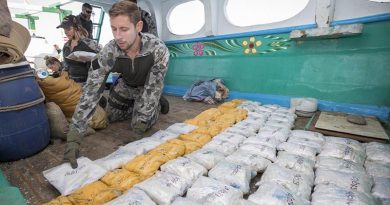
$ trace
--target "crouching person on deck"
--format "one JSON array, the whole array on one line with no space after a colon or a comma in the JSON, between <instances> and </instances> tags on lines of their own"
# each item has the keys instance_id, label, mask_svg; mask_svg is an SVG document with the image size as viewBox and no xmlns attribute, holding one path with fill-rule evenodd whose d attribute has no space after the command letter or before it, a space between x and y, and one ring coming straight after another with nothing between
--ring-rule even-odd
<instances>
[{"instance_id":1,"label":"crouching person on deck","mask_svg":"<svg viewBox=\"0 0 390 205\"><path fill-rule=\"evenodd\" d=\"M87 119L92 115L105 88L105 82L110 72L117 72L121 74L117 84L110 91L108 100L108 104L106 109L110 122L131 119L131 127L135 134L141 134L145 132L155 124L159 116L160 111L164 114L168 112L169 108L168 101L161 96L163 89L164 78L167 71L169 57L169 53L167 48L162 41L153 35L141 33L143 23L137 5L128 1L121 1L114 4L109 11L110 21L112 31L114 38L98 54L95 60L92 61L91 70L84 88L83 94L73 116L69 132L67 135L67 144L64 156L64 160L69 162L73 168L77 167L77 159L79 155L79 147L83 134L86 130L87 126Z\"/></svg>"}]
</instances>

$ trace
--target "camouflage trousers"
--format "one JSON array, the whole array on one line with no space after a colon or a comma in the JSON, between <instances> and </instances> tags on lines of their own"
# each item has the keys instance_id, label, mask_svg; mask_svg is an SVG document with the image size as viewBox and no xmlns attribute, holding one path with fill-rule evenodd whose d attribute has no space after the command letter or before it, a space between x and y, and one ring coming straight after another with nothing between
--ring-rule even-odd
<instances>
[{"instance_id":1,"label":"camouflage trousers","mask_svg":"<svg viewBox=\"0 0 390 205\"><path fill-rule=\"evenodd\" d=\"M118 79L118 84L111 89L109 94L107 108L106 106L106 111L108 115L109 122L114 122L126 120L131 119L131 127L133 127L136 122L139 121L137 114L134 110L137 106L138 104L144 102L141 98L144 88L142 87L132 87L127 85L122 79ZM148 129L152 127L157 121L159 116L160 108L160 104L156 109L155 115L152 117L150 121L146 122Z\"/></svg>"}]
</instances>

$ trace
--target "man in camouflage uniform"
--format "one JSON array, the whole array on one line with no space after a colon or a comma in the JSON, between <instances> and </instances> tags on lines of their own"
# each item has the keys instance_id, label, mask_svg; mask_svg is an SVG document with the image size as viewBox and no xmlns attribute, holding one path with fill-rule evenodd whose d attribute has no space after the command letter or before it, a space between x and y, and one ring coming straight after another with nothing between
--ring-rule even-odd
<instances>
[{"instance_id":1,"label":"man in camouflage uniform","mask_svg":"<svg viewBox=\"0 0 390 205\"><path fill-rule=\"evenodd\" d=\"M167 48L162 41L153 35L141 32L143 24L137 5L128 1L121 1L114 4L109 11L110 20L112 32L115 39L109 42L98 54L96 59L92 61L91 70L84 88L83 94L73 116L69 132L67 135L67 144L64 156L65 161L69 161L74 169L77 167L77 160L79 147L83 133L85 133L87 126L87 120L91 117L104 90L106 80L109 72L117 72L121 73L121 77L116 85L110 91L107 110L110 122L131 118L131 127L135 133L142 134L155 124L159 115L160 109L164 104L160 105L164 79L167 69L169 57L169 53Z\"/></svg>"},{"instance_id":2,"label":"man in camouflage uniform","mask_svg":"<svg viewBox=\"0 0 390 205\"><path fill-rule=\"evenodd\" d=\"M150 33L158 37L157 28L155 20L151 15L150 13L144 10L139 7L139 9L141 12L141 18L143 22L143 26L142 31L144 33ZM137 0L129 0L129 1L134 3L137 4Z\"/></svg>"}]
</instances>

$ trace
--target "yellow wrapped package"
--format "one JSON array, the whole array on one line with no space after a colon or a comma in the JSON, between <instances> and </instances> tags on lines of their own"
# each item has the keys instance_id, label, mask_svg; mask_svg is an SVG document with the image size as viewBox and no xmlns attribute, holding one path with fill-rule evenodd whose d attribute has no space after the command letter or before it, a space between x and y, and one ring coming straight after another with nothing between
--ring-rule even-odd
<instances>
[{"instance_id":1,"label":"yellow wrapped package","mask_svg":"<svg viewBox=\"0 0 390 205\"><path fill-rule=\"evenodd\" d=\"M241 109L237 109L235 112L236 122L242 121L243 120L247 118L247 110Z\"/></svg>"},{"instance_id":2,"label":"yellow wrapped package","mask_svg":"<svg viewBox=\"0 0 390 205\"><path fill-rule=\"evenodd\" d=\"M235 99L231 101L229 102L231 102L237 105L237 106L246 101L245 99Z\"/></svg>"},{"instance_id":3,"label":"yellow wrapped package","mask_svg":"<svg viewBox=\"0 0 390 205\"><path fill-rule=\"evenodd\" d=\"M191 132L192 133L180 135L179 138L180 139L186 141L193 141L198 143L202 145L202 146L211 141L211 136L208 134L195 133Z\"/></svg>"},{"instance_id":4,"label":"yellow wrapped package","mask_svg":"<svg viewBox=\"0 0 390 205\"><path fill-rule=\"evenodd\" d=\"M234 102L230 101L231 102L226 102L220 105L218 108L222 107L225 108L236 108L237 106L238 105Z\"/></svg>"},{"instance_id":5,"label":"yellow wrapped package","mask_svg":"<svg viewBox=\"0 0 390 205\"><path fill-rule=\"evenodd\" d=\"M166 162L170 160L165 156L161 154L147 154L138 156L123 166L123 168L129 171L134 172L138 174L143 178L147 178L153 175L159 169L160 165L164 164Z\"/></svg>"},{"instance_id":6,"label":"yellow wrapped package","mask_svg":"<svg viewBox=\"0 0 390 205\"><path fill-rule=\"evenodd\" d=\"M100 180L106 184L111 188L117 189L123 192L131 188L136 184L143 180L143 179L139 174L132 172L129 171L125 169L114 169L101 178Z\"/></svg>"},{"instance_id":7,"label":"yellow wrapped package","mask_svg":"<svg viewBox=\"0 0 390 205\"><path fill-rule=\"evenodd\" d=\"M170 140L169 143L180 145L185 147L185 151L184 154L188 154L201 148L203 146L199 143L194 141L188 141L176 139L172 139L174 140Z\"/></svg>"},{"instance_id":8,"label":"yellow wrapped package","mask_svg":"<svg viewBox=\"0 0 390 205\"><path fill-rule=\"evenodd\" d=\"M184 123L193 125L198 126L199 119L193 118L194 119L189 119L184 121Z\"/></svg>"},{"instance_id":9,"label":"yellow wrapped package","mask_svg":"<svg viewBox=\"0 0 390 205\"><path fill-rule=\"evenodd\" d=\"M202 112L198 115L195 117L198 119L209 120L213 121L219 116L223 114L221 111L216 108L211 108Z\"/></svg>"},{"instance_id":10,"label":"yellow wrapped package","mask_svg":"<svg viewBox=\"0 0 390 205\"><path fill-rule=\"evenodd\" d=\"M69 198L64 196L60 196L48 202L43 204L44 205L73 205L73 203L68 199Z\"/></svg>"},{"instance_id":11,"label":"yellow wrapped package","mask_svg":"<svg viewBox=\"0 0 390 205\"><path fill-rule=\"evenodd\" d=\"M121 191L113 189L108 187L107 185L100 181L96 181L81 188L68 196L69 199L73 204L78 205L100 205L112 200L113 199L121 195Z\"/></svg>"},{"instance_id":12,"label":"yellow wrapped package","mask_svg":"<svg viewBox=\"0 0 390 205\"><path fill-rule=\"evenodd\" d=\"M225 113L227 114L223 114L223 115L218 117L216 121L220 122L224 122L228 124L230 124L230 126L234 125L236 123L236 119L235 114L231 113Z\"/></svg>"},{"instance_id":13,"label":"yellow wrapped package","mask_svg":"<svg viewBox=\"0 0 390 205\"><path fill-rule=\"evenodd\" d=\"M183 156L185 152L185 147L183 144L169 143L171 140L169 140L169 141L158 146L149 152L148 154L157 155L162 155L166 156L170 160L175 159L180 156Z\"/></svg>"}]
</instances>

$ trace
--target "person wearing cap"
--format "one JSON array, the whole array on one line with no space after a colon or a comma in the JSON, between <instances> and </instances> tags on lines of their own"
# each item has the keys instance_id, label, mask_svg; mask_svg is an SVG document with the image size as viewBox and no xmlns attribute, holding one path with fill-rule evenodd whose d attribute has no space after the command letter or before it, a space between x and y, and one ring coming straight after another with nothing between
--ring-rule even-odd
<instances>
[{"instance_id":1,"label":"person wearing cap","mask_svg":"<svg viewBox=\"0 0 390 205\"><path fill-rule=\"evenodd\" d=\"M63 28L66 36L69 40L65 43L62 49L65 69L69 74L70 78L79 83L85 83L87 79L90 65L90 62L85 62L73 60L66 57L72 53L78 51L82 51L96 53L99 51L98 44L94 40L87 38L87 32L81 25L77 17L73 15L69 15L64 18L62 22L57 28Z\"/></svg>"},{"instance_id":2,"label":"person wearing cap","mask_svg":"<svg viewBox=\"0 0 390 205\"><path fill-rule=\"evenodd\" d=\"M138 7L141 13L141 18L143 22L143 26L142 31L144 33L150 33L158 37L156 22L152 15L148 12L139 7ZM127 0L136 4L137 4L137 0Z\"/></svg>"},{"instance_id":3,"label":"person wearing cap","mask_svg":"<svg viewBox=\"0 0 390 205\"><path fill-rule=\"evenodd\" d=\"M115 72L120 73L120 77L110 91L106 111L110 122L120 121L130 119L130 126L135 137L143 137L146 131L150 129L157 121L160 113L165 114L169 111L169 103L162 95L164 80L168 68L169 52L163 41L151 34L141 32L143 25L140 12L136 4L128 1L121 1L114 4L109 11L110 23L114 39L107 43L92 62L91 71L84 87L84 91L79 103L73 116L69 131L67 135L67 143L64 155L64 160L69 163L73 168L77 168L77 159L79 155L79 148L83 134L86 130L87 126L87 119L92 115L105 88L105 82L110 72Z\"/></svg>"},{"instance_id":4,"label":"person wearing cap","mask_svg":"<svg viewBox=\"0 0 390 205\"><path fill-rule=\"evenodd\" d=\"M82 11L77 17L79 20L81 24L81 25L88 33L87 37L91 39L93 39L93 34L92 36L93 28L93 24L91 19L92 11L92 7L90 4L86 3L85 2L82 6Z\"/></svg>"}]
</instances>

